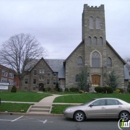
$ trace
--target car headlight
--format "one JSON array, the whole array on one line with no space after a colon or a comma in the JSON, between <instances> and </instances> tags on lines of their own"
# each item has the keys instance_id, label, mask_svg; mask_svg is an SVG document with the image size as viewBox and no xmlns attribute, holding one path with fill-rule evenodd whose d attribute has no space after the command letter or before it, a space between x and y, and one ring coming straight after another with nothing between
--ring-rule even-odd
<instances>
[{"instance_id":1,"label":"car headlight","mask_svg":"<svg viewBox=\"0 0 130 130\"><path fill-rule=\"evenodd\" d=\"M64 111L66 112L73 112L74 110L69 108Z\"/></svg>"}]
</instances>

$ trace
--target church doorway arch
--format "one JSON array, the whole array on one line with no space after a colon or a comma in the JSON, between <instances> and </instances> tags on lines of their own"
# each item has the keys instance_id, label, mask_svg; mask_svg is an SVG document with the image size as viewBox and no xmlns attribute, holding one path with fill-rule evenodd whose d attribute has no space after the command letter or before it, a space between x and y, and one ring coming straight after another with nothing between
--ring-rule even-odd
<instances>
[{"instance_id":1,"label":"church doorway arch","mask_svg":"<svg viewBox=\"0 0 130 130\"><path fill-rule=\"evenodd\" d=\"M39 83L39 91L45 91L44 84L43 83Z\"/></svg>"}]
</instances>

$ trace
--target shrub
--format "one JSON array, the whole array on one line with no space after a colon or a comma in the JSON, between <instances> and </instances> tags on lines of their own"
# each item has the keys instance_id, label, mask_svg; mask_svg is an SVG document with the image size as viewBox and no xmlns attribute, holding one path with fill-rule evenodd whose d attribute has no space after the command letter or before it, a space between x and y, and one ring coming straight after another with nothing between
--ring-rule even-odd
<instances>
[{"instance_id":1,"label":"shrub","mask_svg":"<svg viewBox=\"0 0 130 130\"><path fill-rule=\"evenodd\" d=\"M67 88L65 88L65 92L69 92L69 89Z\"/></svg>"},{"instance_id":2,"label":"shrub","mask_svg":"<svg viewBox=\"0 0 130 130\"><path fill-rule=\"evenodd\" d=\"M98 93L113 93L113 91L112 87L95 87L95 91Z\"/></svg>"},{"instance_id":3,"label":"shrub","mask_svg":"<svg viewBox=\"0 0 130 130\"><path fill-rule=\"evenodd\" d=\"M118 93L120 93L120 90L117 88L115 92Z\"/></svg>"},{"instance_id":4,"label":"shrub","mask_svg":"<svg viewBox=\"0 0 130 130\"><path fill-rule=\"evenodd\" d=\"M103 92L103 88L101 87L95 87L95 91L98 93L102 93Z\"/></svg>"},{"instance_id":5,"label":"shrub","mask_svg":"<svg viewBox=\"0 0 130 130\"><path fill-rule=\"evenodd\" d=\"M107 94L108 93L113 93L113 88L111 87L106 87Z\"/></svg>"},{"instance_id":6,"label":"shrub","mask_svg":"<svg viewBox=\"0 0 130 130\"><path fill-rule=\"evenodd\" d=\"M78 92L78 88L76 88L72 87L71 89L70 87L70 92Z\"/></svg>"},{"instance_id":7,"label":"shrub","mask_svg":"<svg viewBox=\"0 0 130 130\"><path fill-rule=\"evenodd\" d=\"M124 91L125 90L121 88L117 88L115 92L118 93L123 93Z\"/></svg>"},{"instance_id":8,"label":"shrub","mask_svg":"<svg viewBox=\"0 0 130 130\"><path fill-rule=\"evenodd\" d=\"M127 89L127 90L130 94L130 84L129 82Z\"/></svg>"},{"instance_id":9,"label":"shrub","mask_svg":"<svg viewBox=\"0 0 130 130\"><path fill-rule=\"evenodd\" d=\"M51 90L51 88L50 87L46 87L45 90L45 92L50 92Z\"/></svg>"},{"instance_id":10,"label":"shrub","mask_svg":"<svg viewBox=\"0 0 130 130\"><path fill-rule=\"evenodd\" d=\"M16 93L17 91L16 85L15 87L14 85L11 89L11 92Z\"/></svg>"},{"instance_id":11,"label":"shrub","mask_svg":"<svg viewBox=\"0 0 130 130\"><path fill-rule=\"evenodd\" d=\"M58 83L56 83L55 90L56 91L60 92L61 91L62 91L60 88Z\"/></svg>"},{"instance_id":12,"label":"shrub","mask_svg":"<svg viewBox=\"0 0 130 130\"><path fill-rule=\"evenodd\" d=\"M83 90L79 90L79 93L84 93L84 91Z\"/></svg>"}]
</instances>

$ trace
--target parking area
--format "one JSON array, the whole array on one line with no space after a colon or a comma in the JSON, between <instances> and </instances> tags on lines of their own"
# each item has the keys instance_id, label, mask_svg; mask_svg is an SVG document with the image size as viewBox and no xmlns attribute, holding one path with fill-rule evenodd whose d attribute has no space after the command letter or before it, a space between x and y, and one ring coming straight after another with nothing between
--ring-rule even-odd
<instances>
[{"instance_id":1,"label":"parking area","mask_svg":"<svg viewBox=\"0 0 130 130\"><path fill-rule=\"evenodd\" d=\"M90 129L97 130L119 130L117 124L117 120L89 120L82 122L76 122L72 120L67 119L62 116L43 116L25 115L6 115L0 114L0 130L43 130L41 129L48 130L82 130Z\"/></svg>"}]
</instances>

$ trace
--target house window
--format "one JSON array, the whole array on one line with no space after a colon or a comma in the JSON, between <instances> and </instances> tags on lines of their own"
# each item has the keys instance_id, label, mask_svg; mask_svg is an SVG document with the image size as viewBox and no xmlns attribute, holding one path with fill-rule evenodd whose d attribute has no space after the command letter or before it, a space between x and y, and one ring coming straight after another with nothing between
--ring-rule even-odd
<instances>
[{"instance_id":1,"label":"house window","mask_svg":"<svg viewBox=\"0 0 130 130\"><path fill-rule=\"evenodd\" d=\"M100 37L100 41L99 42L102 47L103 44L103 39L104 38Z\"/></svg>"},{"instance_id":2,"label":"house window","mask_svg":"<svg viewBox=\"0 0 130 130\"><path fill-rule=\"evenodd\" d=\"M14 74L13 73L9 73L9 78L14 78Z\"/></svg>"},{"instance_id":3,"label":"house window","mask_svg":"<svg viewBox=\"0 0 130 130\"><path fill-rule=\"evenodd\" d=\"M89 35L88 40L88 45L91 45L91 37Z\"/></svg>"},{"instance_id":4,"label":"house window","mask_svg":"<svg viewBox=\"0 0 130 130\"><path fill-rule=\"evenodd\" d=\"M33 79L33 84L36 84L36 79Z\"/></svg>"},{"instance_id":5,"label":"house window","mask_svg":"<svg viewBox=\"0 0 130 130\"><path fill-rule=\"evenodd\" d=\"M94 21L93 17L90 17L89 20L89 29L94 29Z\"/></svg>"},{"instance_id":6,"label":"house window","mask_svg":"<svg viewBox=\"0 0 130 130\"><path fill-rule=\"evenodd\" d=\"M97 45L97 39L98 38L94 37L94 45Z\"/></svg>"},{"instance_id":7,"label":"house window","mask_svg":"<svg viewBox=\"0 0 130 130\"><path fill-rule=\"evenodd\" d=\"M7 72L3 70L2 71L2 76L8 77L6 76L8 76L8 72Z\"/></svg>"},{"instance_id":8,"label":"house window","mask_svg":"<svg viewBox=\"0 0 130 130\"><path fill-rule=\"evenodd\" d=\"M99 53L95 51L94 53L93 51L92 58L92 67L100 67L100 54Z\"/></svg>"},{"instance_id":9,"label":"house window","mask_svg":"<svg viewBox=\"0 0 130 130\"><path fill-rule=\"evenodd\" d=\"M96 29L100 29L100 18L98 16L96 19Z\"/></svg>"},{"instance_id":10,"label":"house window","mask_svg":"<svg viewBox=\"0 0 130 130\"><path fill-rule=\"evenodd\" d=\"M54 73L54 76L57 76L57 73Z\"/></svg>"},{"instance_id":11,"label":"house window","mask_svg":"<svg viewBox=\"0 0 130 130\"><path fill-rule=\"evenodd\" d=\"M79 56L78 59L78 66L82 66L83 65L83 61L81 56Z\"/></svg>"},{"instance_id":12,"label":"house window","mask_svg":"<svg viewBox=\"0 0 130 130\"><path fill-rule=\"evenodd\" d=\"M53 84L56 84L56 79L54 79L53 82Z\"/></svg>"},{"instance_id":13,"label":"house window","mask_svg":"<svg viewBox=\"0 0 130 130\"><path fill-rule=\"evenodd\" d=\"M39 69L39 73L44 73L44 69Z\"/></svg>"},{"instance_id":14,"label":"house window","mask_svg":"<svg viewBox=\"0 0 130 130\"><path fill-rule=\"evenodd\" d=\"M7 78L1 78L1 82L3 83L7 83Z\"/></svg>"},{"instance_id":15,"label":"house window","mask_svg":"<svg viewBox=\"0 0 130 130\"><path fill-rule=\"evenodd\" d=\"M34 75L37 75L37 70L32 71L34 72Z\"/></svg>"},{"instance_id":16,"label":"house window","mask_svg":"<svg viewBox=\"0 0 130 130\"><path fill-rule=\"evenodd\" d=\"M25 84L28 84L28 79L25 79Z\"/></svg>"},{"instance_id":17,"label":"house window","mask_svg":"<svg viewBox=\"0 0 130 130\"><path fill-rule=\"evenodd\" d=\"M9 83L10 85L14 85L14 81L10 79L9 78Z\"/></svg>"},{"instance_id":18,"label":"house window","mask_svg":"<svg viewBox=\"0 0 130 130\"><path fill-rule=\"evenodd\" d=\"M43 81L44 80L44 76L41 76L40 74L39 79L41 81Z\"/></svg>"},{"instance_id":19,"label":"house window","mask_svg":"<svg viewBox=\"0 0 130 130\"><path fill-rule=\"evenodd\" d=\"M50 80L48 78L47 80L47 84L50 84Z\"/></svg>"},{"instance_id":20,"label":"house window","mask_svg":"<svg viewBox=\"0 0 130 130\"><path fill-rule=\"evenodd\" d=\"M79 77L78 73L75 77L75 82L78 82L79 78Z\"/></svg>"},{"instance_id":21,"label":"house window","mask_svg":"<svg viewBox=\"0 0 130 130\"><path fill-rule=\"evenodd\" d=\"M47 71L47 75L49 76L50 75L50 71Z\"/></svg>"},{"instance_id":22,"label":"house window","mask_svg":"<svg viewBox=\"0 0 130 130\"><path fill-rule=\"evenodd\" d=\"M107 60L107 67L112 67L112 61L110 57L108 57Z\"/></svg>"}]
</instances>

